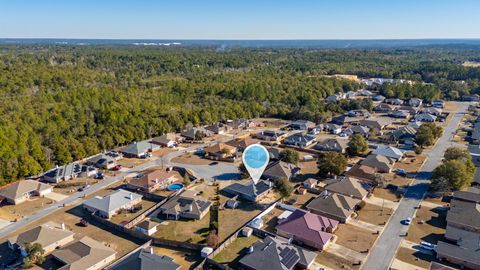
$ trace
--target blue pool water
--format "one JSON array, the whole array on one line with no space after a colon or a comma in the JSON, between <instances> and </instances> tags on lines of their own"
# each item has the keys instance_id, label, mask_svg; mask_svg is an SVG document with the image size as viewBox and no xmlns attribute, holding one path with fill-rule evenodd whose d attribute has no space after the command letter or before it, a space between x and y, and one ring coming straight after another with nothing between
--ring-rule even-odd
<instances>
[{"instance_id":1,"label":"blue pool water","mask_svg":"<svg viewBox=\"0 0 480 270\"><path fill-rule=\"evenodd\" d=\"M179 190L183 188L184 186L184 185L179 183L175 183L170 185L167 187L168 190L173 191Z\"/></svg>"},{"instance_id":2,"label":"blue pool water","mask_svg":"<svg viewBox=\"0 0 480 270\"><path fill-rule=\"evenodd\" d=\"M248 166L255 169L260 168L265 165L268 161L268 153L264 147L259 145L255 145L247 149L244 154L244 160L247 166Z\"/></svg>"}]
</instances>

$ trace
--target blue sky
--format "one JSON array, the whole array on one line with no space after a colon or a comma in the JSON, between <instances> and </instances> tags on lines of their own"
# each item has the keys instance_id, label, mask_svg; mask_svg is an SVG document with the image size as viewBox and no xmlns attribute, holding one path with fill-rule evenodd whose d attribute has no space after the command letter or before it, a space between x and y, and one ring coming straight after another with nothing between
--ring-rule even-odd
<instances>
[{"instance_id":1,"label":"blue sky","mask_svg":"<svg viewBox=\"0 0 480 270\"><path fill-rule=\"evenodd\" d=\"M0 38L112 38L153 39L338 39L447 38L480 38L480 1L476 0L320 0L222 0L135 0L0 0Z\"/></svg>"}]
</instances>

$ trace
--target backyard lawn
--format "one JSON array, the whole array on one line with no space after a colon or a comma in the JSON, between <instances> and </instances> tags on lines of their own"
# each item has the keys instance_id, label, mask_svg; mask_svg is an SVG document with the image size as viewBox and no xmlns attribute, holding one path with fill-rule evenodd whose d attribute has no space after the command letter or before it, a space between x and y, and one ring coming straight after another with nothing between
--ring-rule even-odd
<instances>
[{"instance_id":1,"label":"backyard lawn","mask_svg":"<svg viewBox=\"0 0 480 270\"><path fill-rule=\"evenodd\" d=\"M257 209L254 203L251 203L242 201L237 209L233 209L225 208L219 211L218 233L221 243L230 235L239 229L247 222L252 219L262 211Z\"/></svg>"},{"instance_id":2,"label":"backyard lawn","mask_svg":"<svg viewBox=\"0 0 480 270\"><path fill-rule=\"evenodd\" d=\"M239 260L246 254L246 250L254 243L261 239L254 235L249 236L251 237L244 237L240 236L227 247L218 254L213 258L217 262L222 264L226 264L230 267L234 269L239 269Z\"/></svg>"},{"instance_id":3,"label":"backyard lawn","mask_svg":"<svg viewBox=\"0 0 480 270\"><path fill-rule=\"evenodd\" d=\"M415 243L419 243L422 241L426 241L437 245L438 240L442 240L445 233L446 223L446 211L443 211L438 208L431 208L423 206L417 210L416 214L409 228L408 233L407 240Z\"/></svg>"},{"instance_id":4,"label":"backyard lawn","mask_svg":"<svg viewBox=\"0 0 480 270\"><path fill-rule=\"evenodd\" d=\"M386 223L389 219L393 211L392 209L385 207L383 207L383 212L381 206L374 205L372 204L366 203L364 207L361 210L357 211L358 215L357 219L370 223L377 225L380 225Z\"/></svg>"},{"instance_id":5,"label":"backyard lawn","mask_svg":"<svg viewBox=\"0 0 480 270\"><path fill-rule=\"evenodd\" d=\"M363 252L372 247L377 236L370 231L362 229L356 226L348 224L340 224L336 233L337 237L336 244L338 244L358 252Z\"/></svg>"},{"instance_id":6,"label":"backyard lawn","mask_svg":"<svg viewBox=\"0 0 480 270\"><path fill-rule=\"evenodd\" d=\"M171 240L184 241L194 243L200 243L204 241L209 232L210 216L210 211L200 220L164 220L157 228L158 231L152 236Z\"/></svg>"}]
</instances>

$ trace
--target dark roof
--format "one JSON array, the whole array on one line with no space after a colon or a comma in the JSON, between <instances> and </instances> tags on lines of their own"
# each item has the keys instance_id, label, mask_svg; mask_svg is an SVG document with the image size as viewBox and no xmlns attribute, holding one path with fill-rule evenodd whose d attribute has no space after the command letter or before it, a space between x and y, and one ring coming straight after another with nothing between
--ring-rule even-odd
<instances>
[{"instance_id":1,"label":"dark roof","mask_svg":"<svg viewBox=\"0 0 480 270\"><path fill-rule=\"evenodd\" d=\"M284 178L289 180L292 176L292 174L293 174L299 171L299 167L289 163L281 161L276 161L278 162L273 162L267 166L267 167L263 175L266 178L272 177L273 178L280 179Z\"/></svg>"},{"instance_id":2,"label":"dark roof","mask_svg":"<svg viewBox=\"0 0 480 270\"><path fill-rule=\"evenodd\" d=\"M246 184L234 183L222 189L222 191L235 195L239 195L243 197L247 197L253 199L262 194L270 190L271 188L270 184L268 182L264 181L259 181L254 187L253 182L254 181L251 181Z\"/></svg>"},{"instance_id":3,"label":"dark roof","mask_svg":"<svg viewBox=\"0 0 480 270\"><path fill-rule=\"evenodd\" d=\"M243 257L240 261L241 264L252 269L262 270L265 269L278 270L293 269L298 264L305 266L310 265L317 255L315 252L309 251L294 245L288 243L288 241L278 238L267 236L265 239L257 241L252 245L253 249L253 252Z\"/></svg>"},{"instance_id":4,"label":"dark roof","mask_svg":"<svg viewBox=\"0 0 480 270\"><path fill-rule=\"evenodd\" d=\"M324 181L326 185L324 189L334 193L338 193L343 195L350 196L355 198L362 199L368 194L368 190L369 186L357 179L353 177L344 176L336 179L332 179Z\"/></svg>"},{"instance_id":5,"label":"dark roof","mask_svg":"<svg viewBox=\"0 0 480 270\"><path fill-rule=\"evenodd\" d=\"M477 203L480 203L480 190L478 189L470 189L470 191L455 191L453 195L454 198L459 200ZM472 192L475 191L477 192Z\"/></svg>"},{"instance_id":6,"label":"dark roof","mask_svg":"<svg viewBox=\"0 0 480 270\"><path fill-rule=\"evenodd\" d=\"M324 192L310 202L306 207L307 209L316 211L322 213L328 214L332 216L344 218L348 218L353 212L355 207L360 201L360 200L353 198L334 193L324 191Z\"/></svg>"},{"instance_id":7,"label":"dark roof","mask_svg":"<svg viewBox=\"0 0 480 270\"><path fill-rule=\"evenodd\" d=\"M452 226L447 226L445 237L451 240L456 241L457 244L452 244L441 241L438 242L437 251L438 256L447 256L455 258L459 260L469 262L470 264L474 264L480 267L480 247L479 249L480 234L456 228Z\"/></svg>"},{"instance_id":8,"label":"dark roof","mask_svg":"<svg viewBox=\"0 0 480 270\"><path fill-rule=\"evenodd\" d=\"M463 226L480 229L480 204L455 199L451 201L450 208L447 215L447 222L451 222L459 224Z\"/></svg>"},{"instance_id":9,"label":"dark roof","mask_svg":"<svg viewBox=\"0 0 480 270\"><path fill-rule=\"evenodd\" d=\"M155 270L159 269L164 270L175 270L180 269L180 265L174 262L173 259L165 255L160 256L155 254L151 254L148 250L144 249L140 249L129 256L123 259L108 269L111 270Z\"/></svg>"}]
</instances>

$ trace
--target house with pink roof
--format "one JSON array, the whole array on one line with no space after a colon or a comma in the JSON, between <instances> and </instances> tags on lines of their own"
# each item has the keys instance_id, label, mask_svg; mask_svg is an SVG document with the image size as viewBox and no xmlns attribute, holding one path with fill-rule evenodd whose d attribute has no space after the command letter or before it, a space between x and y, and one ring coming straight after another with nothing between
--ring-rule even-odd
<instances>
[{"instance_id":1,"label":"house with pink roof","mask_svg":"<svg viewBox=\"0 0 480 270\"><path fill-rule=\"evenodd\" d=\"M338 221L319 215L318 215L298 209L286 218L280 221L276 227L276 231L279 236L285 237L316 249L321 250L327 245L333 236L333 233L336 229L339 223Z\"/></svg>"}]
</instances>

